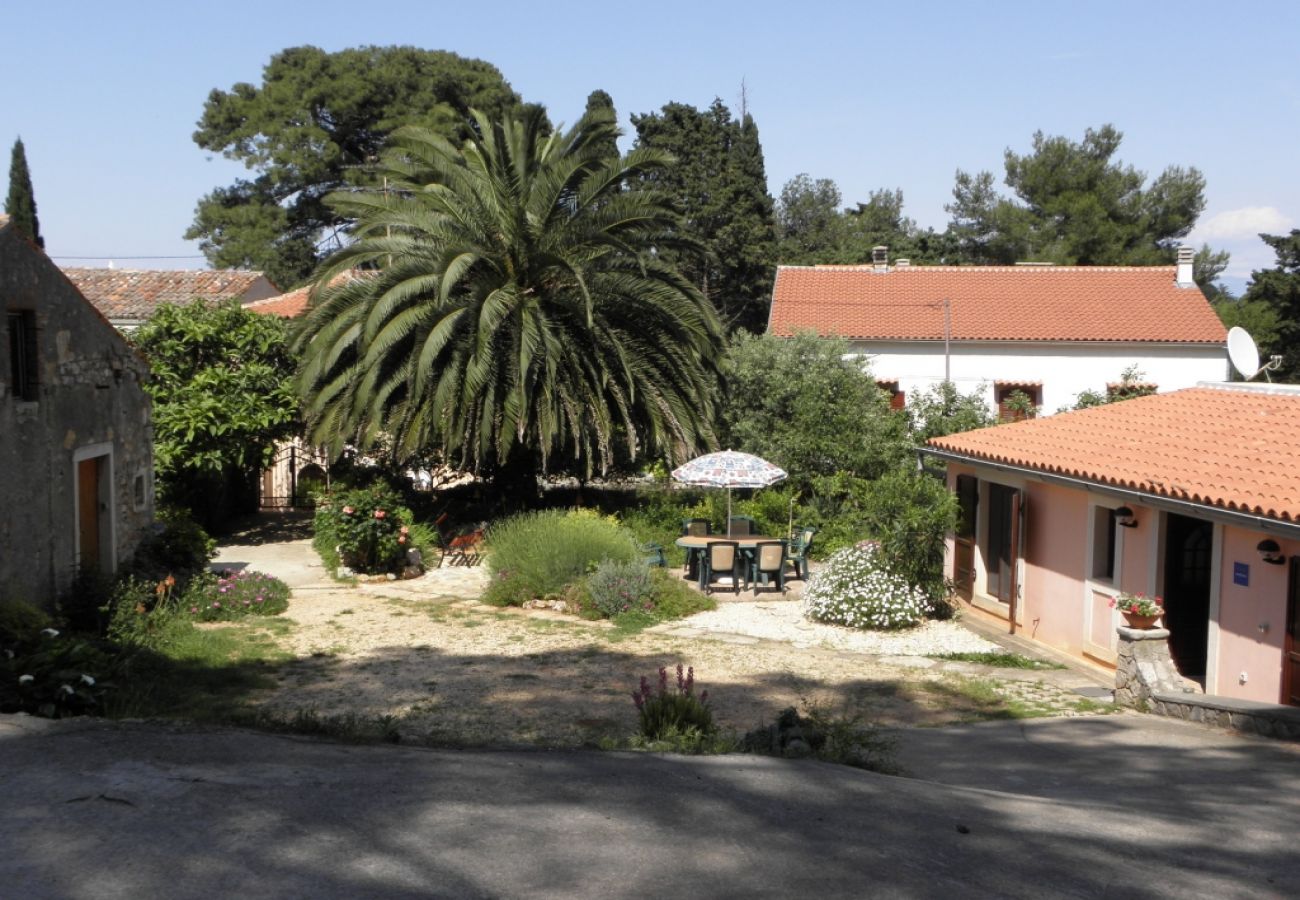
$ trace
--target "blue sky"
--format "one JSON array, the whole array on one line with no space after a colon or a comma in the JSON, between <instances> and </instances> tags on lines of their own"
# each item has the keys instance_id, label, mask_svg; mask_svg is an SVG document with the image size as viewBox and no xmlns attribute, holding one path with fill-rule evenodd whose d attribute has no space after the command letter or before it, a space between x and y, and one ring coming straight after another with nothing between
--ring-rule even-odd
<instances>
[{"instance_id":1,"label":"blue sky","mask_svg":"<svg viewBox=\"0 0 1300 900\"><path fill-rule=\"evenodd\" d=\"M21 133L27 148L47 251L54 257L112 257L123 267L198 267L202 259L126 259L133 256L196 256L197 246L181 239L199 196L240 176L243 167L200 150L190 138L209 90L258 81L273 52L308 43L332 50L367 44L406 44L481 58L495 64L524 99L544 103L556 121L574 122L592 88L611 93L626 131L630 114L656 110L670 100L705 106L717 95L736 109L743 78L763 142L771 193L799 172L836 180L848 205L880 187L903 188L907 213L922 224L943 228L955 169L991 169L1001 177L1003 150L1025 152L1036 129L1080 139L1085 128L1111 122L1125 133L1120 159L1154 176L1168 165L1197 166L1207 178L1207 208L1192 238L1232 251L1234 286L1273 257L1254 233L1300 227L1300 66L1300 4L1292 3L1012 3L662 3L624 7L616 4L509 2L473 4L392 0L382 3L26 3L6 12L8 37L0 66L0 149ZM107 261L59 259L65 264L102 265Z\"/></svg>"}]
</instances>

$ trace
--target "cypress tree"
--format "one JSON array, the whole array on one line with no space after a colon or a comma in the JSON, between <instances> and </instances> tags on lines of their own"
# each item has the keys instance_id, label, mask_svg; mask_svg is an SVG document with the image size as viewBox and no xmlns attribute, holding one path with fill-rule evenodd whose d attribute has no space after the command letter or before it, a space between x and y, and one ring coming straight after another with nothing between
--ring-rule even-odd
<instances>
[{"instance_id":1,"label":"cypress tree","mask_svg":"<svg viewBox=\"0 0 1300 900\"><path fill-rule=\"evenodd\" d=\"M19 232L35 243L38 247L44 248L44 241L40 234L33 189L23 143L19 137L13 146L9 174L9 188L4 210Z\"/></svg>"},{"instance_id":2,"label":"cypress tree","mask_svg":"<svg viewBox=\"0 0 1300 900\"><path fill-rule=\"evenodd\" d=\"M613 100L607 92L597 89L589 94L583 118L595 121L607 121L617 125L617 117ZM611 133L594 144L601 156L608 158L616 158L620 156L615 133Z\"/></svg>"}]
</instances>

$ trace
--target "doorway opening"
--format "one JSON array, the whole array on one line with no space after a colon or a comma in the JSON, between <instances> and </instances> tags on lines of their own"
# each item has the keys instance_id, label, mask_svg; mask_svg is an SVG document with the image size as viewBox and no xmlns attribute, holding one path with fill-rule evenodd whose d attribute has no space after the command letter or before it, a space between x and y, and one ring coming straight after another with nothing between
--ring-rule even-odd
<instances>
[{"instance_id":1,"label":"doorway opening","mask_svg":"<svg viewBox=\"0 0 1300 900\"><path fill-rule=\"evenodd\" d=\"M1168 643L1171 655L1182 676L1205 683L1207 663L1213 540L1213 524L1207 521L1170 513L1166 518L1164 564L1164 625L1170 632Z\"/></svg>"}]
</instances>

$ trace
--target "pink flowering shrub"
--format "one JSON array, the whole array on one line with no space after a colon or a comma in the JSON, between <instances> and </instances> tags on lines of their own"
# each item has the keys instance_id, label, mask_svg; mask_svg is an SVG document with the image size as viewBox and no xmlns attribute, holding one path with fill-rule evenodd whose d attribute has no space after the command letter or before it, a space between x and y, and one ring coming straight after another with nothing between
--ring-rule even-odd
<instances>
[{"instance_id":1,"label":"pink flowering shrub","mask_svg":"<svg viewBox=\"0 0 1300 900\"><path fill-rule=\"evenodd\" d=\"M396 572L404 564L406 551L413 545L410 530L413 523L412 512L400 504L398 496L385 485L377 483L366 488L347 490L323 496L317 502L314 525L318 550L337 548L340 560L343 564L360 573Z\"/></svg>"},{"instance_id":2,"label":"pink flowering shrub","mask_svg":"<svg viewBox=\"0 0 1300 900\"><path fill-rule=\"evenodd\" d=\"M709 703L707 690L697 696L694 692L694 680L693 667L684 670L680 663L676 667L676 688L670 691L667 667L659 668L657 689L653 688L645 676L641 676L639 688L631 694L639 715L641 736L650 740L668 740L684 736L708 736L717 730Z\"/></svg>"},{"instance_id":3,"label":"pink flowering shrub","mask_svg":"<svg viewBox=\"0 0 1300 900\"><path fill-rule=\"evenodd\" d=\"M290 588L282 581L267 574L249 570L236 572L224 571L213 577L196 581L178 604L181 611L200 621L227 621L251 615L277 615L287 610Z\"/></svg>"}]
</instances>

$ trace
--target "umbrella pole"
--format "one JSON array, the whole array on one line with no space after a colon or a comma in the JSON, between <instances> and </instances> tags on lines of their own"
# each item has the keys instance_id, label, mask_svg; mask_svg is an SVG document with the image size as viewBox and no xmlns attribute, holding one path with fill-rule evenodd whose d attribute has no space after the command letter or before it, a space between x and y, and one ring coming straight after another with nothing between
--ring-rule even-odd
<instances>
[{"instance_id":1,"label":"umbrella pole","mask_svg":"<svg viewBox=\"0 0 1300 900\"><path fill-rule=\"evenodd\" d=\"M727 535L729 539L732 535L731 512L732 508L731 503L731 493L732 489L729 485L727 489L728 493L727 522Z\"/></svg>"}]
</instances>

